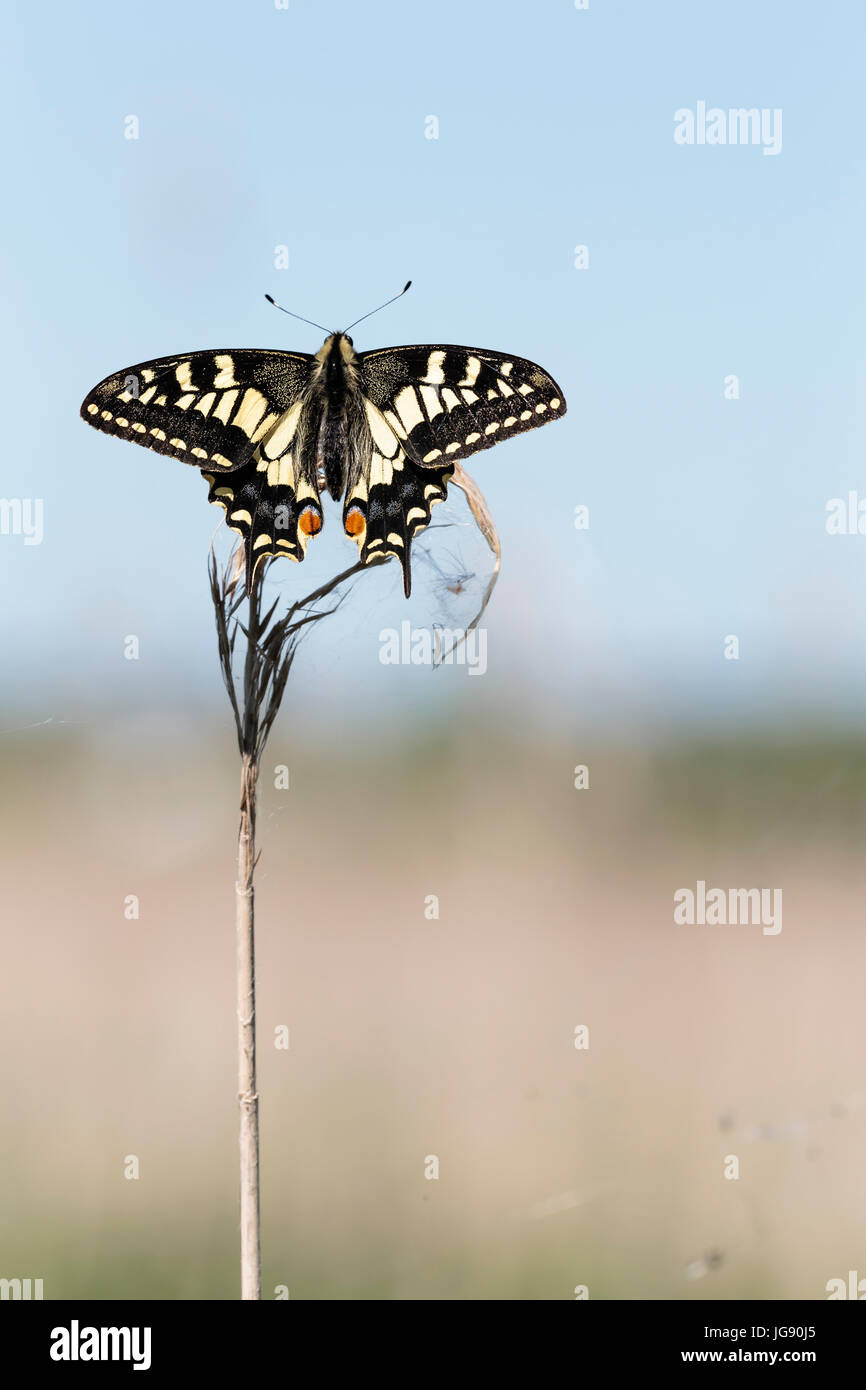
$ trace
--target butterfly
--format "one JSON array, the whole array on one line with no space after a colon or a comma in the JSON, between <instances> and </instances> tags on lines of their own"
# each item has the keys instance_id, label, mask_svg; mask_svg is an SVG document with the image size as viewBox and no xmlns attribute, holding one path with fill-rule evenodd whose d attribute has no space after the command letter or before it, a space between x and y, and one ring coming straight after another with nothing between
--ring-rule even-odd
<instances>
[{"instance_id":1,"label":"butterfly","mask_svg":"<svg viewBox=\"0 0 866 1390\"><path fill-rule=\"evenodd\" d=\"M248 592L258 565L266 556L284 555L301 562L309 540L323 528L322 493L342 501L343 531L357 543L362 564L395 555L402 566L406 597L411 591L410 548L413 537L430 523L432 507L445 498L449 481L461 461L505 439L564 415L565 396L550 375L534 362L503 352L453 345L399 346L359 353L347 331L329 333L317 354L255 349L203 350L150 360L108 375L85 397L80 414L88 424L199 468L209 486L209 501L224 507L228 525L243 537Z\"/></svg>"}]
</instances>

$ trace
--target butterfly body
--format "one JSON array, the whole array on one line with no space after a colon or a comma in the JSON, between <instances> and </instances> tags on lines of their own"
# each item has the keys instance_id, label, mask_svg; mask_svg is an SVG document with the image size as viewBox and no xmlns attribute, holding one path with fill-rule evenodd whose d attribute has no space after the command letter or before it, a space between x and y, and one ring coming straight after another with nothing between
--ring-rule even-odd
<instances>
[{"instance_id":1,"label":"butterfly body","mask_svg":"<svg viewBox=\"0 0 866 1390\"><path fill-rule=\"evenodd\" d=\"M412 537L429 523L432 506L443 500L456 464L478 451L565 413L565 399L553 379L533 362L503 353L457 346L405 346L358 354L346 333L332 333L315 355L251 349L194 352L145 362L108 377L86 396L80 414L88 424L199 467L210 486L209 499L225 508L228 525L244 537L248 587L261 558L282 554L302 561L308 540L323 528L322 493L342 502L343 530L357 543L363 563L394 554L402 564L406 596L411 588L410 551Z\"/></svg>"},{"instance_id":2,"label":"butterfly body","mask_svg":"<svg viewBox=\"0 0 866 1390\"><path fill-rule=\"evenodd\" d=\"M357 481L369 449L369 434L360 382L360 364L351 340L343 334L335 333L328 338L315 359L317 364L311 375L309 411L313 412L317 401L316 476L321 490L327 490L334 500L341 500L350 479L353 486Z\"/></svg>"}]
</instances>

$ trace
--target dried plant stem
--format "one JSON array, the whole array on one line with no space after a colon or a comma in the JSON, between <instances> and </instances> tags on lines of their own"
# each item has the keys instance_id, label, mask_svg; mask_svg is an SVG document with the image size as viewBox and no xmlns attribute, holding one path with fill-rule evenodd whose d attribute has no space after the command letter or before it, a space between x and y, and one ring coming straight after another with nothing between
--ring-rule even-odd
<instances>
[{"instance_id":1,"label":"dried plant stem","mask_svg":"<svg viewBox=\"0 0 866 1390\"><path fill-rule=\"evenodd\" d=\"M262 753L278 711L301 635L313 624L335 612L346 595L346 582L387 562L387 557L355 564L290 606L282 616L276 616L279 599L263 612L262 603L263 581L271 560L259 566L247 594L244 582L245 567L242 548L238 548L222 571L211 548L208 573L216 621L220 667L234 717L241 762L240 812L236 873L236 942L240 1197L241 1299L261 1301L261 1237L259 1139L259 1102L256 1080L255 951L254 876L257 860L255 842L257 781ZM479 488L458 463L453 480L466 495L474 517L497 561L480 609L467 632L477 625L490 597L499 569L500 551L497 533ZM321 601L335 594L332 607L320 608ZM246 627L239 615L248 599ZM236 657L236 644L244 654ZM237 644L241 633L246 644Z\"/></svg>"},{"instance_id":2,"label":"dried plant stem","mask_svg":"<svg viewBox=\"0 0 866 1390\"><path fill-rule=\"evenodd\" d=\"M261 1300L261 1256L259 1158L259 1116L256 1080L254 908L255 829L257 763L254 756L245 753L242 760L240 813L237 854L236 909L237 965L238 1083L240 1118L240 1200L241 1296L243 1300Z\"/></svg>"},{"instance_id":3,"label":"dried plant stem","mask_svg":"<svg viewBox=\"0 0 866 1390\"><path fill-rule=\"evenodd\" d=\"M262 612L262 582L267 567L260 567L250 589L246 627L238 616L245 600L241 551L221 572L211 550L209 576L216 621L221 670L234 717L241 760L240 814L237 850L236 893L236 930L240 1199L241 1299L261 1300L261 1241L259 1146L259 1100L256 1083L256 1053L254 900L256 793L261 754L277 714L301 635L314 623L334 612L346 594L337 594L332 608L323 609L316 606L364 568L359 562L292 605L282 617L276 617L277 601ZM243 657L236 671L235 650L239 632L246 639Z\"/></svg>"},{"instance_id":4,"label":"dried plant stem","mask_svg":"<svg viewBox=\"0 0 866 1390\"><path fill-rule=\"evenodd\" d=\"M212 549L209 561L209 579L216 621L220 667L234 717L241 762L240 810L236 873L236 937L240 1203L241 1299L261 1301L261 1238L259 1136L259 1102L256 1080L255 952L254 876L257 860L255 841L257 784L261 756L280 706L299 640L311 625L337 611L346 594L346 582L387 562L387 557L353 565L277 615L278 598L263 612L262 591L269 560L257 569L248 595L245 590L243 552L239 548L221 571ZM466 493L473 515L497 561L479 612L467 631L476 626L489 599L499 568L499 544L495 528L477 484L457 466L453 480ZM246 626L239 617L245 601L249 600ZM333 595L332 607L318 606Z\"/></svg>"}]
</instances>

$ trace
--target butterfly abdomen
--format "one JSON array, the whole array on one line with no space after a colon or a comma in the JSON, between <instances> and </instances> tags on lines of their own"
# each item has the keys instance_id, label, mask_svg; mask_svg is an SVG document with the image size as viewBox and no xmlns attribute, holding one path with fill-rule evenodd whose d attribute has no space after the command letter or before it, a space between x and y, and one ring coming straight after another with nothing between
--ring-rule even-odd
<instances>
[{"instance_id":1,"label":"butterfly abdomen","mask_svg":"<svg viewBox=\"0 0 866 1390\"><path fill-rule=\"evenodd\" d=\"M317 410L316 437L316 474L320 488L326 488L334 499L342 497L348 479L355 480L363 466L363 443L368 434L358 382L357 358L350 341L342 334L334 334L327 340L317 357L312 379L313 410Z\"/></svg>"},{"instance_id":2,"label":"butterfly abdomen","mask_svg":"<svg viewBox=\"0 0 866 1390\"><path fill-rule=\"evenodd\" d=\"M347 424L344 410L336 411L326 406L319 428L317 444L316 469L317 479L320 489L326 489L334 499L339 499L344 491L346 474L345 461L347 441Z\"/></svg>"}]
</instances>

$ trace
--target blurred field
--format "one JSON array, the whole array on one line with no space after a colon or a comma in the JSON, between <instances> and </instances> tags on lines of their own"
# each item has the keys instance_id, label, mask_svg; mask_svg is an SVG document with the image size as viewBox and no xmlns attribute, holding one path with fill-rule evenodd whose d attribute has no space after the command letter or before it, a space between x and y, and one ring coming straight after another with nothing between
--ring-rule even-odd
<instances>
[{"instance_id":1,"label":"blurred field","mask_svg":"<svg viewBox=\"0 0 866 1390\"><path fill-rule=\"evenodd\" d=\"M866 1113L863 926L866 745L804 733L720 743L591 746L578 726L439 725L416 737L401 731L365 746L348 729L317 745L295 730L284 712L265 760L291 766L290 791L263 784L257 905L265 1293L287 1283L293 1299L569 1299L579 1283L595 1298L823 1298L827 1279L866 1268ZM228 728L154 720L26 731L2 742L3 891L0 1276L43 1277L46 1298L232 1298L236 1296L236 1155L232 897L237 771ZM784 889L784 927L776 938L753 926L674 926L672 892L697 881ZM574 763L590 764L590 790L572 789ZM723 1180L723 1157L740 1156L740 1181ZM124 1155L139 1155L141 1180L124 1180ZM273 1049L276 1025L291 1027L291 1051ZM590 1026L590 1051L573 1049L574 1026ZM140 895L140 921L124 920L123 899ZM424 1180L425 1155L439 1156L440 1180ZM440 920L424 919L424 897L439 895Z\"/></svg>"}]
</instances>

